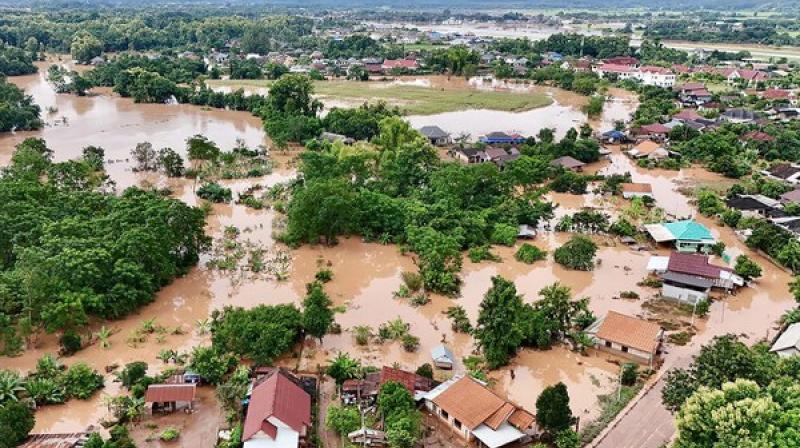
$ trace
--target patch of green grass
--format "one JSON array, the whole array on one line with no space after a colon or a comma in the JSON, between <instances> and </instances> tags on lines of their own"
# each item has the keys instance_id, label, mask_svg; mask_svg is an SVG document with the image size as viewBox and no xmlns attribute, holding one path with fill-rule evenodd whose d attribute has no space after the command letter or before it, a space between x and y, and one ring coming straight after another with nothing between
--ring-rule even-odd
<instances>
[{"instance_id":1,"label":"patch of green grass","mask_svg":"<svg viewBox=\"0 0 800 448\"><path fill-rule=\"evenodd\" d=\"M637 394L644 385L640 382L633 386L622 386L622 390L619 394L619 399L616 391L607 395L601 395L598 397L602 410L600 416L594 421L584 426L580 433L581 445L585 445L592 441L617 415Z\"/></svg>"},{"instance_id":2,"label":"patch of green grass","mask_svg":"<svg viewBox=\"0 0 800 448\"><path fill-rule=\"evenodd\" d=\"M374 101L381 100L401 108L405 113L415 115L428 115L470 109L487 109L503 111L523 111L546 106L552 104L552 100L547 94L535 92L526 93L502 91L483 91L471 89L447 89L391 84L380 82L334 81L316 81L314 85L316 94L323 100L345 101L356 104L366 101ZM207 82L210 87L229 87L234 89L244 87L267 88L271 82L264 80L212 80Z\"/></svg>"}]
</instances>

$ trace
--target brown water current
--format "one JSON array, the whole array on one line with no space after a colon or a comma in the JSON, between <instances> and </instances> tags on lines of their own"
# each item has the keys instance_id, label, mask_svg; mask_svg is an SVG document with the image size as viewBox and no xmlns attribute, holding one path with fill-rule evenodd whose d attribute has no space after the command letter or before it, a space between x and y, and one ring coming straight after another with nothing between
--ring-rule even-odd
<instances>
[{"instance_id":1,"label":"brown water current","mask_svg":"<svg viewBox=\"0 0 800 448\"><path fill-rule=\"evenodd\" d=\"M127 318L111 322L93 322L87 332L95 332L102 324L114 331L109 350L94 344L64 360L68 365L81 360L104 373L106 366L144 359L155 371L165 367L156 357L162 349L190 350L194 345L210 343L208 334L199 334L197 323L208 318L212 311L227 305L250 307L261 304L300 303L306 285L321 266L335 273L325 288L339 311L335 319L342 326L342 334L325 336L322 343L306 341L301 359L285 359L281 363L313 372L339 351L347 352L375 366L397 364L412 370L430 359L429 350L444 341L459 358L475 352L473 338L453 332L444 311L452 305L462 305L473 322L494 274L513 280L526 302L536 302L539 290L557 281L569 286L576 297L590 297L590 308L599 316L610 310L645 316L641 303L657 291L635 285L643 278L650 252L635 252L606 238L598 238L600 265L592 272L568 271L552 262L552 258L529 265L514 261L515 248L493 248L504 262L474 264L465 258L462 273L463 287L459 298L433 296L431 303L417 308L393 295L400 285L402 271L416 271L413 254L402 255L396 246L365 243L356 238L343 238L335 247L307 246L289 251L291 262L288 279L282 281L211 270L205 264L211 257L205 255L199 266L160 291L153 302ZM169 146L183 153L186 138L200 132L229 150L240 137L250 145L269 144L257 119L247 113L204 109L194 106L138 104L103 91L87 98L55 94L42 73L12 79L44 107L55 106L59 112L43 115L48 124L42 131L0 135L0 162L8 162L15 144L28 136L43 136L59 161L78 156L85 145L105 147L109 174L119 187L143 184L170 186L176 198L197 205L194 182L132 172L129 152L138 142L149 141L157 148ZM541 388L561 381L568 385L574 413L588 420L598 414L597 395L613 392L619 366L612 356L591 351L585 357L557 346L549 351L522 350L509 367L491 373L496 389L532 411ZM714 335L729 332L742 333L754 339L774 335L773 321L793 304L786 286L791 276L750 250L729 230L700 217L728 247L731 254L748 253L764 268L764 275L753 286L714 304L708 318L698 323L699 333L688 347L668 347L667 365L678 355L689 353ZM415 125L436 124L454 133L467 129L474 136L490 130L518 130L531 135L543 127L554 127L561 133L587 120L580 110L582 97L552 89L553 106L520 113L468 111L425 117L409 117ZM631 172L635 181L651 183L659 205L675 216L695 215L695 209L678 188L721 183L720 177L695 168L677 171L641 170L614 147L610 159L588 167L601 173ZM104 396L118 393L118 385L108 373L105 389L86 401L73 400L64 405L38 409L36 432L65 432L82 430L105 416ZM287 250L274 242L271 229L277 213L231 205L215 205L207 226L210 235L220 239L225 226L238 226L242 236L271 250ZM356 346L351 329L359 325L377 326L398 317L409 324L410 332L421 340L418 350L409 354L396 342L370 342L366 347ZM217 416L213 393L202 391L200 397L205 410L198 418L200 425L182 420L157 420L157 425L183 425L181 446L212 446ZM34 346L17 358L0 358L0 367L28 371L41 355L58 351L56 337L43 334ZM559 205L559 216L586 206L601 207L609 211L625 206L625 201L594 196L550 195ZM614 91L602 118L591 123L598 129L606 129L614 120L626 118L636 105L633 96ZM225 182L237 193L254 184L271 185L292 178L291 155L276 155L280 163L273 174L261 178ZM148 318L171 330L162 341L153 335L132 347L126 340ZM545 232L533 243L551 253L570 236ZM624 290L637 291L643 300L626 300L615 298ZM139 426L134 436L141 440L150 434Z\"/></svg>"}]
</instances>

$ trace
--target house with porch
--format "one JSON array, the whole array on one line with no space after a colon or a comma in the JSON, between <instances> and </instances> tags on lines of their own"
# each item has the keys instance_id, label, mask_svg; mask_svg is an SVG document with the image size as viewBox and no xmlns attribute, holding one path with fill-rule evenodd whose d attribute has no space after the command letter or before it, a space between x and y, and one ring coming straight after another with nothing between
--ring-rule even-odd
<instances>
[{"instance_id":1,"label":"house with porch","mask_svg":"<svg viewBox=\"0 0 800 448\"><path fill-rule=\"evenodd\" d=\"M644 225L645 230L655 242L661 244L665 243L674 245L675 249L679 252L686 252L693 253L698 252L709 253L712 245L717 242L709 230L703 225L693 220L683 220L670 222Z\"/></svg>"},{"instance_id":2,"label":"house with porch","mask_svg":"<svg viewBox=\"0 0 800 448\"><path fill-rule=\"evenodd\" d=\"M191 410L196 396L196 384L177 383L173 384L150 384L145 392L145 403L151 404L153 413L160 412L174 412L179 409L184 409Z\"/></svg>"},{"instance_id":3,"label":"house with porch","mask_svg":"<svg viewBox=\"0 0 800 448\"><path fill-rule=\"evenodd\" d=\"M534 415L506 399L502 398L477 379L467 376L457 375L427 393L423 397L426 409L434 415L445 425L467 443L475 441L479 446L497 448L526 441L532 436L538 433Z\"/></svg>"},{"instance_id":4,"label":"house with porch","mask_svg":"<svg viewBox=\"0 0 800 448\"><path fill-rule=\"evenodd\" d=\"M606 316L596 321L587 328L586 332L595 342L595 347L599 350L606 351L623 356L643 364L653 367L657 359L664 335L664 331L658 324L609 310Z\"/></svg>"}]
</instances>

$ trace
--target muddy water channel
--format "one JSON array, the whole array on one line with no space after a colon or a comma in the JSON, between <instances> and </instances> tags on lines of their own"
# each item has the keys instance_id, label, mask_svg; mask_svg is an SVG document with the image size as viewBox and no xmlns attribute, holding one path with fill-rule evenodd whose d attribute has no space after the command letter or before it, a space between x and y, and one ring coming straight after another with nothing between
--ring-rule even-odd
<instances>
[{"instance_id":1,"label":"muddy water channel","mask_svg":"<svg viewBox=\"0 0 800 448\"><path fill-rule=\"evenodd\" d=\"M165 366L156 356L163 349L187 350L210 339L197 330L197 322L207 319L213 310L228 305L250 307L260 304L300 303L306 285L321 266L334 271L334 278L325 288L340 311L335 318L342 328L341 334L325 336L323 343L307 340L301 353L281 361L285 365L313 372L338 351L346 351L372 365L397 364L412 370L429 359L430 349L444 341L460 359L476 350L471 337L453 332L443 312L452 305L463 305L473 323L492 276L501 275L514 281L527 302L535 302L539 289L558 281L571 287L575 297L590 297L590 308L599 316L610 310L643 315L642 302L656 292L636 285L644 276L650 252L635 252L608 239L598 239L601 263L594 272L567 271L547 260L529 266L514 260L515 247L494 249L504 262L474 264L465 258L462 276L464 284L460 298L433 297L431 303L418 308L392 294L401 284L401 272L415 270L413 256L401 254L396 247L365 243L355 238L343 238L337 247L304 247L290 251L275 244L272 237L273 210L256 211L236 204L216 206L208 221L208 233L219 239L225 226L238 226L242 238L289 255L289 278L281 281L211 270L205 266L209 256L187 275L161 290L154 302L124 320L92 324L92 331L104 324L113 330L109 350L93 345L64 360L67 364L83 360L103 373L106 366L142 360L157 370ZM85 145L105 147L109 174L119 187L143 184L170 186L176 197L197 205L193 182L133 173L129 153L138 142L149 141L157 148L168 146L182 152L186 137L203 133L227 151L239 137L251 145L268 144L258 120L246 113L204 109L179 105L141 105L102 91L86 98L55 94L42 73L11 79L33 96L43 110L53 105L57 112L43 114L48 125L41 131L0 136L0 161L7 163L16 143L31 135L45 138L59 161L78 156ZM562 381L569 387L574 413L588 419L598 415L598 395L612 393L620 366L610 355L591 351L585 357L558 346L550 351L523 350L507 368L491 373L496 389L532 411L541 388ZM691 345L674 349L674 353L689 353L715 334L734 332L761 339L771 328L772 323L791 303L786 286L789 275L758 255L750 253L764 268L764 276L752 287L713 305L709 318L696 324L698 333ZM553 90L554 105L519 114L469 111L423 117L409 117L414 125L436 124L451 132L467 131L474 136L492 130L517 130L530 135L547 126L562 132L587 120L580 110L580 98L569 93ZM676 216L694 215L694 208L677 189L702 183L718 183L720 179L699 169L667 172L640 170L615 148L609 160L596 163L591 169L604 173L631 171L635 181L652 183L658 204ZM116 394L119 388L108 374L105 389L90 400L40 408L37 412L35 432L73 432L95 424L105 416L104 396ZM410 332L421 339L418 351L408 354L396 341L357 347L351 330L360 324L374 327L398 316L410 325ZM57 340L43 334L35 346L16 358L0 358L1 368L32 369L40 355L57 352ZM584 197L554 194L551 199L560 204L559 214L594 205L611 211L625 204L590 195ZM627 116L635 106L635 99L614 91L602 118L591 123L599 129ZM271 175L261 178L226 182L237 193L254 184L270 185L293 177L288 156L277 156L279 164ZM126 340L147 318L175 331L161 339L152 337L131 347ZM202 421L194 423L202 437L195 446L211 446L213 437L205 432L220 420L216 412L206 412ZM730 231L706 221L735 254L749 251ZM534 243L551 252L570 236L544 232ZM643 300L623 300L615 297L623 290L637 291ZM202 401L213 410L213 394L204 394Z\"/></svg>"}]
</instances>

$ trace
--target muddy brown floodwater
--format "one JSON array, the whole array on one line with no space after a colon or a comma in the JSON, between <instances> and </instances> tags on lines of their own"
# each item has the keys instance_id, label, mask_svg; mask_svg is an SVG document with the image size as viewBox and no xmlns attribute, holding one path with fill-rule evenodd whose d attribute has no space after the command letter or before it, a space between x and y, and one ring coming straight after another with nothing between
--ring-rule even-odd
<instances>
[{"instance_id":1,"label":"muddy brown floodwater","mask_svg":"<svg viewBox=\"0 0 800 448\"><path fill-rule=\"evenodd\" d=\"M334 247L308 246L289 251L291 263L289 279L280 281L208 270L208 255L188 274L159 291L154 301L123 320L93 323L87 331L96 331L102 324L113 330L110 350L95 344L64 360L68 364L82 360L103 373L106 366L144 360L156 371L166 367L156 357L162 349L188 350L195 345L209 343L209 336L197 332L197 322L208 318L213 310L228 305L251 307L261 304L300 303L306 285L322 265L335 273L325 288L339 310L335 318L343 330L341 334L326 336L320 346L317 341L306 341L301 359L286 358L280 363L313 372L338 351L345 351L374 366L396 363L411 370L430 359L429 350L444 341L460 359L476 350L471 336L454 333L443 313L449 306L462 305L474 323L482 298L496 274L512 279L527 302L537 301L539 289L558 281L570 287L576 297L590 297L590 308L599 316L610 310L645 316L640 300L616 299L620 291L633 290L646 299L656 292L636 285L644 276L649 252L634 252L605 238L598 238L600 264L594 272L567 271L548 259L528 266L513 259L515 248L493 248L504 262L464 263L462 294L457 298L434 296L428 305L417 307L392 295L401 284L401 272L416 270L412 254L402 255L396 246L365 243L356 238L344 238ZM168 146L183 152L185 138L200 133L229 150L240 137L250 145L269 144L258 120L248 113L205 109L194 106L137 104L102 90L87 98L56 94L46 82L43 73L10 79L28 92L44 109L53 105L58 112L43 114L47 125L43 130L0 136L0 162L7 163L16 143L29 136L43 136L59 161L78 156L85 145L99 145L106 149L108 173L120 187L143 184L170 186L175 197L193 205L198 203L192 181L169 179L153 174L133 173L128 153L138 142L149 141L157 148ZM549 351L522 350L509 367L491 373L496 388L532 411L541 388L562 381L568 386L574 412L586 421L599 413L597 396L614 390L619 360L590 350L586 357L557 346ZM730 254L749 253L764 269L764 276L751 287L716 303L690 346L669 348L668 365L674 354L689 353L714 335L733 331L758 339L768 334L775 319L792 304L786 285L791 276L744 246L730 230L703 219L728 246ZM551 89L554 105L522 113L470 111L410 118L415 125L436 124L453 133L465 130L474 135L495 129L518 130L531 135L548 126L563 132L587 120L580 110L583 99L572 93ZM722 179L699 168L677 171L641 170L614 147L610 160L596 163L588 169L602 173L631 172L635 181L652 183L659 205L675 216L695 215L695 210L678 188L721 183ZM112 375L106 375L106 388L91 399L38 409L35 432L79 432L105 416L104 396L116 394L119 389ZM226 226L238 226L244 238L273 250L284 250L272 239L273 210L252 210L236 204L216 205L207 225L208 232L218 239ZM137 438L148 438L154 430L148 424L163 428L167 423L184 426L181 438L193 446L212 446L219 418L213 393L200 393L204 408L200 426L178 418L146 420L136 431ZM418 351L408 354L396 341L357 347L350 329L359 325L377 326L398 316L410 325L410 332L421 339ZM27 372L41 355L58 351L56 337L43 334L34 346L17 358L0 358L0 366ZM559 216L586 206L602 207L611 212L626 204L591 194L583 197L553 193L550 198L559 204ZM614 90L601 118L590 123L601 129L629 116L637 101L628 94ZM277 155L280 164L272 174L261 178L224 182L238 193L254 184L271 185L292 178L294 172L287 162L292 156ZM158 324L181 331L129 347L126 339L147 319L155 319ZM545 232L533 243L551 252L570 236ZM474 88L533 88L524 86L488 85Z\"/></svg>"}]
</instances>

